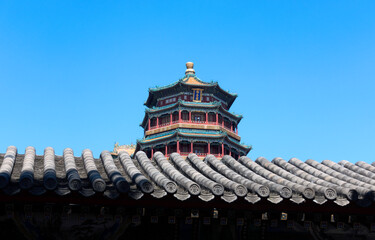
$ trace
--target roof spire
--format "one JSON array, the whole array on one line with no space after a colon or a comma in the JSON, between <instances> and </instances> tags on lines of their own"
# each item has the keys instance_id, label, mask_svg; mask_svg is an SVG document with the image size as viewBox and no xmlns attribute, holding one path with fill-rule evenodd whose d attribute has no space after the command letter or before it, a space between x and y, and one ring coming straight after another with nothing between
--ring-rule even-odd
<instances>
[{"instance_id":1,"label":"roof spire","mask_svg":"<svg viewBox=\"0 0 375 240\"><path fill-rule=\"evenodd\" d=\"M192 62L187 62L186 65L187 70L185 72L186 76L188 74L195 74L195 70L193 69L194 65L194 63Z\"/></svg>"}]
</instances>

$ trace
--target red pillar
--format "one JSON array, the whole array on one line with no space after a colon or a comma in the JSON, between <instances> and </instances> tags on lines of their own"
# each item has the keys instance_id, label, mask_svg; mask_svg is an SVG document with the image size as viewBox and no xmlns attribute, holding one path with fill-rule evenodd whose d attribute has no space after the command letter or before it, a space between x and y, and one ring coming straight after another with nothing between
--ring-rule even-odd
<instances>
[{"instance_id":1,"label":"red pillar","mask_svg":"<svg viewBox=\"0 0 375 240\"><path fill-rule=\"evenodd\" d=\"M229 155L232 156L231 153L231 147L229 150Z\"/></svg>"},{"instance_id":2,"label":"red pillar","mask_svg":"<svg viewBox=\"0 0 375 240\"><path fill-rule=\"evenodd\" d=\"M206 111L206 125L208 122L208 113Z\"/></svg>"},{"instance_id":3,"label":"red pillar","mask_svg":"<svg viewBox=\"0 0 375 240\"><path fill-rule=\"evenodd\" d=\"M224 129L224 119L222 119L222 126Z\"/></svg>"},{"instance_id":4,"label":"red pillar","mask_svg":"<svg viewBox=\"0 0 375 240\"><path fill-rule=\"evenodd\" d=\"M189 112L189 121L191 124L191 112Z\"/></svg>"},{"instance_id":5,"label":"red pillar","mask_svg":"<svg viewBox=\"0 0 375 240\"><path fill-rule=\"evenodd\" d=\"M193 142L191 142L190 152L193 153L194 153L193 150Z\"/></svg>"},{"instance_id":6,"label":"red pillar","mask_svg":"<svg viewBox=\"0 0 375 240\"><path fill-rule=\"evenodd\" d=\"M172 124L172 119L173 121L172 114L172 113L170 113L170 124Z\"/></svg>"},{"instance_id":7,"label":"red pillar","mask_svg":"<svg viewBox=\"0 0 375 240\"><path fill-rule=\"evenodd\" d=\"M149 117L148 122L148 130L150 130L150 128L151 122L150 124L151 120Z\"/></svg>"},{"instance_id":8,"label":"red pillar","mask_svg":"<svg viewBox=\"0 0 375 240\"><path fill-rule=\"evenodd\" d=\"M154 150L155 149L151 148L151 160L153 158Z\"/></svg>"},{"instance_id":9,"label":"red pillar","mask_svg":"<svg viewBox=\"0 0 375 240\"><path fill-rule=\"evenodd\" d=\"M231 123L231 130L233 133L233 123Z\"/></svg>"},{"instance_id":10,"label":"red pillar","mask_svg":"<svg viewBox=\"0 0 375 240\"><path fill-rule=\"evenodd\" d=\"M159 126L159 117L157 117L156 127L158 128Z\"/></svg>"},{"instance_id":11,"label":"red pillar","mask_svg":"<svg viewBox=\"0 0 375 240\"><path fill-rule=\"evenodd\" d=\"M216 113L216 125L218 125L218 113Z\"/></svg>"},{"instance_id":12,"label":"red pillar","mask_svg":"<svg viewBox=\"0 0 375 240\"><path fill-rule=\"evenodd\" d=\"M177 153L181 154L180 153L180 151L179 140L177 140Z\"/></svg>"},{"instance_id":13,"label":"red pillar","mask_svg":"<svg viewBox=\"0 0 375 240\"><path fill-rule=\"evenodd\" d=\"M208 143L208 154L210 154L210 143Z\"/></svg>"},{"instance_id":14,"label":"red pillar","mask_svg":"<svg viewBox=\"0 0 375 240\"><path fill-rule=\"evenodd\" d=\"M236 133L238 136L238 125L236 128Z\"/></svg>"},{"instance_id":15,"label":"red pillar","mask_svg":"<svg viewBox=\"0 0 375 240\"><path fill-rule=\"evenodd\" d=\"M181 122L182 121L181 116L181 110L179 110L179 122Z\"/></svg>"},{"instance_id":16,"label":"red pillar","mask_svg":"<svg viewBox=\"0 0 375 240\"><path fill-rule=\"evenodd\" d=\"M165 144L165 156L169 155L168 154L167 144L166 146Z\"/></svg>"},{"instance_id":17,"label":"red pillar","mask_svg":"<svg viewBox=\"0 0 375 240\"><path fill-rule=\"evenodd\" d=\"M221 155L224 156L224 143L222 143L222 148Z\"/></svg>"}]
</instances>

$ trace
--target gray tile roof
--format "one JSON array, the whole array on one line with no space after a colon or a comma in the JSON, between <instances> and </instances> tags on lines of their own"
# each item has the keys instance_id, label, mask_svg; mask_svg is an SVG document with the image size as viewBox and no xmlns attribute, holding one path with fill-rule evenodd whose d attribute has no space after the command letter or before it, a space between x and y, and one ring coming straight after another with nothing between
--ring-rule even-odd
<instances>
[{"instance_id":1,"label":"gray tile roof","mask_svg":"<svg viewBox=\"0 0 375 240\"><path fill-rule=\"evenodd\" d=\"M144 152L138 151L133 160L126 152L121 152L117 158L113 158L109 151L103 151L98 159L94 158L91 150L85 149L80 157L75 157L72 149L65 149L62 156L55 155L54 149L50 147L46 148L43 155L39 156L33 147L27 147L24 154L17 154L17 147L9 146L4 154L0 154L0 194L13 195L21 192L33 195L40 195L53 192L57 195L67 195L76 192L85 197L96 195L106 196L111 199L120 198L140 199L146 195L159 199L171 195L182 201L196 196L203 201L210 201L216 198L229 203L241 198L254 204L263 201L269 201L275 204L285 201L294 204L310 201L320 205L330 201L342 207L354 201L361 206L370 206L375 199L375 166L360 161L355 164L345 161L337 163L327 160L320 163L310 159L304 162L294 158L287 161L277 157L271 161L261 157L253 161L247 157L241 157L238 161L229 156L225 156L220 160L216 159L213 155L209 155L203 160L193 153L185 159L177 153L171 153L169 161L161 152L156 152L153 159L149 159Z\"/></svg>"}]
</instances>

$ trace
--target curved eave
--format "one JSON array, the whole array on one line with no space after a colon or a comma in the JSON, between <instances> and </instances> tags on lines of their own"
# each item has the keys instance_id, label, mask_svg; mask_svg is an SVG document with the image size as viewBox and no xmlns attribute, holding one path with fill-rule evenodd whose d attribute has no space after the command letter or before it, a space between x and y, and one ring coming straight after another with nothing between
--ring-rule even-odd
<instances>
[{"instance_id":1,"label":"curved eave","mask_svg":"<svg viewBox=\"0 0 375 240\"><path fill-rule=\"evenodd\" d=\"M220 103L215 101L216 102L211 102L207 103L203 102L195 102L183 101L182 99L181 104L182 105L188 107L194 107L211 108L216 108L220 106L222 105Z\"/></svg>"},{"instance_id":2,"label":"curved eave","mask_svg":"<svg viewBox=\"0 0 375 240\"><path fill-rule=\"evenodd\" d=\"M236 119L237 119L237 124L239 124L239 123L243 117L242 115L239 115L232 113L225 109L221 106L220 105L220 109L227 114Z\"/></svg>"},{"instance_id":3,"label":"curved eave","mask_svg":"<svg viewBox=\"0 0 375 240\"><path fill-rule=\"evenodd\" d=\"M171 138L177 135L177 131L175 131L175 132L168 135L162 136L157 138L146 140L148 139L138 139L137 141L137 145L138 143L142 145L157 141L164 140L170 138Z\"/></svg>"},{"instance_id":4,"label":"curved eave","mask_svg":"<svg viewBox=\"0 0 375 240\"><path fill-rule=\"evenodd\" d=\"M209 137L210 138L222 138L226 136L223 134L211 134L197 133L193 133L179 132L178 135L192 137L205 138Z\"/></svg>"},{"instance_id":5,"label":"curved eave","mask_svg":"<svg viewBox=\"0 0 375 240\"><path fill-rule=\"evenodd\" d=\"M171 84L164 86L160 87L150 88L148 89L149 93L156 92L171 88L175 86L176 85L182 81L180 80L177 81Z\"/></svg>"},{"instance_id":6,"label":"curved eave","mask_svg":"<svg viewBox=\"0 0 375 240\"><path fill-rule=\"evenodd\" d=\"M174 131L174 133L148 140L141 139L143 140L137 140L137 143L141 144L147 144L152 142L156 142L162 140L164 140L177 136L177 135L182 136L188 137L207 138L225 138L226 136L226 135L222 133L218 134L214 134L196 133L190 133Z\"/></svg>"},{"instance_id":7,"label":"curved eave","mask_svg":"<svg viewBox=\"0 0 375 240\"><path fill-rule=\"evenodd\" d=\"M243 145L232 140L231 140L229 136L226 136L226 138L224 138L233 144L244 150L247 156L248 152L252 149L252 146L249 146Z\"/></svg>"},{"instance_id":8,"label":"curved eave","mask_svg":"<svg viewBox=\"0 0 375 240\"><path fill-rule=\"evenodd\" d=\"M225 133L215 134L195 133L188 133L184 132L174 131L174 132L168 135L163 136L156 138L148 140L137 140L137 144L138 143L142 145L148 144L153 142L157 142L162 140L166 140L173 137L178 136L190 137L199 138L215 138L219 139L221 138L226 140L232 144L245 151L246 155L253 148L250 146L243 145L234 141Z\"/></svg>"},{"instance_id":9,"label":"curved eave","mask_svg":"<svg viewBox=\"0 0 375 240\"><path fill-rule=\"evenodd\" d=\"M237 97L238 95L235 93L230 93L227 91L226 91L219 86L219 84L217 84L216 87L218 90L226 95L227 95L230 100L227 102L228 106L228 110L229 109Z\"/></svg>"},{"instance_id":10,"label":"curved eave","mask_svg":"<svg viewBox=\"0 0 375 240\"><path fill-rule=\"evenodd\" d=\"M160 111L169 110L167 109L172 109L177 106L179 105L180 101L176 101L178 102L172 104L161 107L150 108L146 109L146 113L156 113Z\"/></svg>"},{"instance_id":11,"label":"curved eave","mask_svg":"<svg viewBox=\"0 0 375 240\"><path fill-rule=\"evenodd\" d=\"M140 126L144 128L147 120L147 113L153 112L151 113L157 113L157 112L166 110L171 109L179 105L179 102L176 102L176 103L169 105L164 108L157 108L159 107L153 108L149 108L145 110L145 115Z\"/></svg>"},{"instance_id":12,"label":"curved eave","mask_svg":"<svg viewBox=\"0 0 375 240\"><path fill-rule=\"evenodd\" d=\"M167 107L159 108L160 107L146 109L146 113L156 113L160 111L163 111L168 109L172 109L181 105L181 106L190 107L194 107L211 108L215 108L219 107L221 110L235 119L239 120L238 121L237 123L239 123L239 121L244 117L241 115L235 114L230 112L221 106L220 102L203 103L201 102L190 102L182 100L180 100L175 103L165 106Z\"/></svg>"},{"instance_id":13,"label":"curved eave","mask_svg":"<svg viewBox=\"0 0 375 240\"><path fill-rule=\"evenodd\" d=\"M147 119L147 114L146 112L142 121L139 125L140 127L145 128L145 126Z\"/></svg>"},{"instance_id":14,"label":"curved eave","mask_svg":"<svg viewBox=\"0 0 375 240\"><path fill-rule=\"evenodd\" d=\"M177 84L181 82L180 81L176 81L178 82L175 82L166 86L162 87L150 88L148 89L149 95L145 103L143 104L146 105L148 107L152 106L150 105L153 99L154 93L168 89L172 88L177 85Z\"/></svg>"}]
</instances>

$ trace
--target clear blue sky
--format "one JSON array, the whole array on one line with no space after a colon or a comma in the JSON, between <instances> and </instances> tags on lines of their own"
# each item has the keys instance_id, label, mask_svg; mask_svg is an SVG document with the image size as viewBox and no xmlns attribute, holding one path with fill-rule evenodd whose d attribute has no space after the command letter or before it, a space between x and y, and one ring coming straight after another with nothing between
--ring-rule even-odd
<instances>
[{"instance_id":1,"label":"clear blue sky","mask_svg":"<svg viewBox=\"0 0 375 240\"><path fill-rule=\"evenodd\" d=\"M122 144L131 144L144 135L138 124L142 121L149 87L166 85L176 81L184 75L186 61L194 61L197 76L204 81L218 81L223 88L240 94L231 110L244 116L239 126L239 132L244 143L254 146L249 155L253 160L262 155L270 160L275 157L323 160L375 161L375 1L39 1L0 1L0 152L5 152L7 146L16 145L22 154L29 145L36 147L38 154L42 154L45 147L52 146L60 156L64 148L71 147L78 156L84 148L91 148L96 158L102 150L112 150L115 140Z\"/></svg>"}]
</instances>

